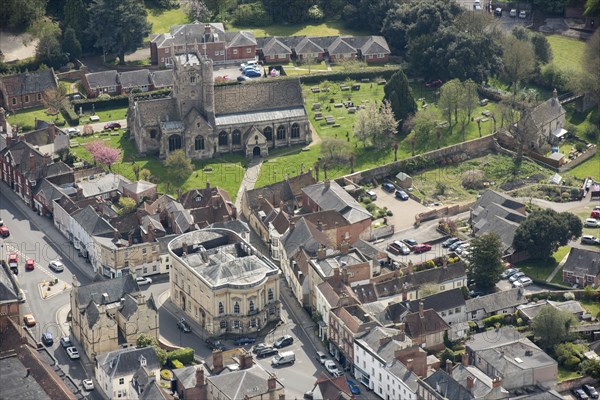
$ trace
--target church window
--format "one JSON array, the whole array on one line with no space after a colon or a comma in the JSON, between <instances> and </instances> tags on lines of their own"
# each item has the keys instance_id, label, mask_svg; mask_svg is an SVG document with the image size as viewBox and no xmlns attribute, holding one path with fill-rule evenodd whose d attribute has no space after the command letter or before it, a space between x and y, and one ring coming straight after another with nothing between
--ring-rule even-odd
<instances>
[{"instance_id":1,"label":"church window","mask_svg":"<svg viewBox=\"0 0 600 400\"><path fill-rule=\"evenodd\" d=\"M150 137L151 139L155 139L157 135L157 133L156 129L151 129L150 132Z\"/></svg>"},{"instance_id":2,"label":"church window","mask_svg":"<svg viewBox=\"0 0 600 400\"><path fill-rule=\"evenodd\" d=\"M29 97L27 94L25 97L25 103L29 103Z\"/></svg>"},{"instance_id":3,"label":"church window","mask_svg":"<svg viewBox=\"0 0 600 400\"><path fill-rule=\"evenodd\" d=\"M249 46L246 50L247 53L251 53L252 52L252 48L250 47Z\"/></svg>"},{"instance_id":4,"label":"church window","mask_svg":"<svg viewBox=\"0 0 600 400\"><path fill-rule=\"evenodd\" d=\"M219 146L224 146L228 145L228 134L224 131L223 131L219 133L219 137L218 140Z\"/></svg>"},{"instance_id":5,"label":"church window","mask_svg":"<svg viewBox=\"0 0 600 400\"><path fill-rule=\"evenodd\" d=\"M241 143L241 134L239 130L234 130L232 134L232 144L235 145L240 145Z\"/></svg>"},{"instance_id":6,"label":"church window","mask_svg":"<svg viewBox=\"0 0 600 400\"><path fill-rule=\"evenodd\" d=\"M249 303L249 311L250 313L255 311L255 305L253 300L250 300Z\"/></svg>"},{"instance_id":7,"label":"church window","mask_svg":"<svg viewBox=\"0 0 600 400\"><path fill-rule=\"evenodd\" d=\"M277 129L277 140L284 140L286 132L285 131L285 127L283 126L279 126Z\"/></svg>"},{"instance_id":8,"label":"church window","mask_svg":"<svg viewBox=\"0 0 600 400\"><path fill-rule=\"evenodd\" d=\"M233 54L235 55L239 54L238 53L237 49L233 49Z\"/></svg>"},{"instance_id":9,"label":"church window","mask_svg":"<svg viewBox=\"0 0 600 400\"><path fill-rule=\"evenodd\" d=\"M204 150L205 146L204 140L203 136L197 136L195 139L195 151Z\"/></svg>"},{"instance_id":10,"label":"church window","mask_svg":"<svg viewBox=\"0 0 600 400\"><path fill-rule=\"evenodd\" d=\"M272 128L268 126L269 127L265 127L263 131L263 135L265 136L268 141L272 141L273 139L273 130Z\"/></svg>"},{"instance_id":11,"label":"church window","mask_svg":"<svg viewBox=\"0 0 600 400\"><path fill-rule=\"evenodd\" d=\"M37 96L37 100L40 101L42 100L42 96L41 93L38 93Z\"/></svg>"},{"instance_id":12,"label":"church window","mask_svg":"<svg viewBox=\"0 0 600 400\"><path fill-rule=\"evenodd\" d=\"M296 123L294 123L291 128L291 137L294 138L299 138L300 136L300 128L298 124Z\"/></svg>"},{"instance_id":13,"label":"church window","mask_svg":"<svg viewBox=\"0 0 600 400\"><path fill-rule=\"evenodd\" d=\"M195 82L196 77L195 76L191 76L190 79L190 83L195 83Z\"/></svg>"},{"instance_id":14,"label":"church window","mask_svg":"<svg viewBox=\"0 0 600 400\"><path fill-rule=\"evenodd\" d=\"M17 100L14 96L12 99L12 105L16 105L17 104Z\"/></svg>"},{"instance_id":15,"label":"church window","mask_svg":"<svg viewBox=\"0 0 600 400\"><path fill-rule=\"evenodd\" d=\"M174 134L169 137L169 150L170 152L175 151L181 149L182 145L182 140L180 135Z\"/></svg>"}]
</instances>

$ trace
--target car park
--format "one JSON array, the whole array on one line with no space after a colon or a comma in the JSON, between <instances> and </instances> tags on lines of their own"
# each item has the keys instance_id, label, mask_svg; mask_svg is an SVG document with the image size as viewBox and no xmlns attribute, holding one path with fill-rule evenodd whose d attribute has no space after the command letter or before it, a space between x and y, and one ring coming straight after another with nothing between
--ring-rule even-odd
<instances>
[{"instance_id":1,"label":"car park","mask_svg":"<svg viewBox=\"0 0 600 400\"><path fill-rule=\"evenodd\" d=\"M73 347L68 347L67 346L66 351L68 355L71 360L78 359L80 358L80 355L77 349L77 348Z\"/></svg>"},{"instance_id":2,"label":"car park","mask_svg":"<svg viewBox=\"0 0 600 400\"><path fill-rule=\"evenodd\" d=\"M360 390L360 388L351 380L347 380L347 382L349 389L353 395L357 395L361 393Z\"/></svg>"},{"instance_id":3,"label":"car park","mask_svg":"<svg viewBox=\"0 0 600 400\"><path fill-rule=\"evenodd\" d=\"M395 195L395 197L404 201L410 200L408 195L405 191L401 190L396 190Z\"/></svg>"},{"instance_id":4,"label":"car park","mask_svg":"<svg viewBox=\"0 0 600 400\"><path fill-rule=\"evenodd\" d=\"M412 239L404 239L403 241L412 251L414 247L418 245L418 242L416 240Z\"/></svg>"},{"instance_id":5,"label":"car park","mask_svg":"<svg viewBox=\"0 0 600 400\"><path fill-rule=\"evenodd\" d=\"M121 124L117 122L108 122L108 123L104 125L104 130L108 130L121 129Z\"/></svg>"},{"instance_id":6,"label":"car park","mask_svg":"<svg viewBox=\"0 0 600 400\"><path fill-rule=\"evenodd\" d=\"M599 398L599 394L597 390L592 386L588 384L584 384L581 389L592 399L597 399Z\"/></svg>"},{"instance_id":7,"label":"car park","mask_svg":"<svg viewBox=\"0 0 600 400\"><path fill-rule=\"evenodd\" d=\"M50 262L48 266L49 268L56 272L60 272L64 271L64 264L59 260L54 260Z\"/></svg>"},{"instance_id":8,"label":"car park","mask_svg":"<svg viewBox=\"0 0 600 400\"><path fill-rule=\"evenodd\" d=\"M277 353L279 354L275 355L271 361L271 365L274 366L279 366L287 364L294 364L295 362L295 355L293 351L286 351L288 352Z\"/></svg>"},{"instance_id":9,"label":"car park","mask_svg":"<svg viewBox=\"0 0 600 400\"><path fill-rule=\"evenodd\" d=\"M395 191L396 189L394 185L392 183L386 182L387 183L383 183L381 186L384 191L391 193Z\"/></svg>"},{"instance_id":10,"label":"car park","mask_svg":"<svg viewBox=\"0 0 600 400\"><path fill-rule=\"evenodd\" d=\"M257 358L265 358L273 355L278 354L278 350L273 347L271 347L269 346L262 349L257 352Z\"/></svg>"},{"instance_id":11,"label":"car park","mask_svg":"<svg viewBox=\"0 0 600 400\"><path fill-rule=\"evenodd\" d=\"M517 281L513 282L513 287L524 287L533 284L533 280L530 278L526 276L520 277Z\"/></svg>"},{"instance_id":12,"label":"car park","mask_svg":"<svg viewBox=\"0 0 600 400\"><path fill-rule=\"evenodd\" d=\"M294 340L290 335L286 335L281 337L274 342L273 347L278 348L276 349L282 348L288 346L292 344Z\"/></svg>"},{"instance_id":13,"label":"car park","mask_svg":"<svg viewBox=\"0 0 600 400\"><path fill-rule=\"evenodd\" d=\"M596 245L600 245L600 238L597 238L591 235L583 235L581 239L581 243L583 244Z\"/></svg>"},{"instance_id":14,"label":"car park","mask_svg":"<svg viewBox=\"0 0 600 400\"><path fill-rule=\"evenodd\" d=\"M527 17L527 12L523 10L519 12L519 18L524 19L528 18Z\"/></svg>"},{"instance_id":15,"label":"car park","mask_svg":"<svg viewBox=\"0 0 600 400\"><path fill-rule=\"evenodd\" d=\"M44 345L48 346L52 346L54 342L51 333L47 332L44 332L41 337L41 340Z\"/></svg>"},{"instance_id":16,"label":"car park","mask_svg":"<svg viewBox=\"0 0 600 400\"><path fill-rule=\"evenodd\" d=\"M29 258L26 260L25 269L26 270L30 271L35 269L35 263L33 259Z\"/></svg>"},{"instance_id":17,"label":"car park","mask_svg":"<svg viewBox=\"0 0 600 400\"><path fill-rule=\"evenodd\" d=\"M442 247L446 248L450 246L456 242L460 240L460 239L456 237L453 237L446 240L442 243Z\"/></svg>"},{"instance_id":18,"label":"car park","mask_svg":"<svg viewBox=\"0 0 600 400\"><path fill-rule=\"evenodd\" d=\"M500 275L501 279L507 279L509 278L516 273L520 271L519 269L515 268L510 268L506 270Z\"/></svg>"},{"instance_id":19,"label":"car park","mask_svg":"<svg viewBox=\"0 0 600 400\"><path fill-rule=\"evenodd\" d=\"M319 363L323 365L328 359L328 358L325 353L318 351L315 357L319 362Z\"/></svg>"},{"instance_id":20,"label":"car park","mask_svg":"<svg viewBox=\"0 0 600 400\"><path fill-rule=\"evenodd\" d=\"M338 368L334 361L330 360L327 360L324 364L325 369L334 377L337 377L343 375L343 374Z\"/></svg>"},{"instance_id":21,"label":"car park","mask_svg":"<svg viewBox=\"0 0 600 400\"><path fill-rule=\"evenodd\" d=\"M60 338L60 343L63 348L65 348L72 347L73 345L69 337L67 336Z\"/></svg>"},{"instance_id":22,"label":"car park","mask_svg":"<svg viewBox=\"0 0 600 400\"><path fill-rule=\"evenodd\" d=\"M574 388L573 390L572 388L572 393L575 399L580 400L589 400L589 396L580 388Z\"/></svg>"},{"instance_id":23,"label":"car park","mask_svg":"<svg viewBox=\"0 0 600 400\"><path fill-rule=\"evenodd\" d=\"M85 379L83 380L82 381L82 385L85 390L88 391L94 390L94 384L92 380L90 379Z\"/></svg>"},{"instance_id":24,"label":"car park","mask_svg":"<svg viewBox=\"0 0 600 400\"><path fill-rule=\"evenodd\" d=\"M517 10L515 9L511 9L509 13L509 16L515 18L517 17Z\"/></svg>"},{"instance_id":25,"label":"car park","mask_svg":"<svg viewBox=\"0 0 600 400\"><path fill-rule=\"evenodd\" d=\"M1 226L0 227L0 236L2 237L6 237L10 236L10 231L8 227L3 225Z\"/></svg>"},{"instance_id":26,"label":"car park","mask_svg":"<svg viewBox=\"0 0 600 400\"><path fill-rule=\"evenodd\" d=\"M256 340L254 338L246 337L242 337L235 339L235 341L234 342L236 346L242 346L255 343Z\"/></svg>"},{"instance_id":27,"label":"car park","mask_svg":"<svg viewBox=\"0 0 600 400\"><path fill-rule=\"evenodd\" d=\"M600 227L600 221L594 218L587 218L584 223L584 227L590 227L595 228Z\"/></svg>"},{"instance_id":28,"label":"car park","mask_svg":"<svg viewBox=\"0 0 600 400\"><path fill-rule=\"evenodd\" d=\"M181 318L177 323L177 328L185 333L189 333L191 332L191 328L189 324L184 318Z\"/></svg>"},{"instance_id":29,"label":"car park","mask_svg":"<svg viewBox=\"0 0 600 400\"><path fill-rule=\"evenodd\" d=\"M520 279L520 278L525 276L525 273L520 271L510 276L509 281L510 282L512 283L515 282Z\"/></svg>"},{"instance_id":30,"label":"car park","mask_svg":"<svg viewBox=\"0 0 600 400\"><path fill-rule=\"evenodd\" d=\"M219 340L214 340L210 338L209 337L206 341L207 347L212 350L217 350L224 351L226 350L226 346Z\"/></svg>"},{"instance_id":31,"label":"car park","mask_svg":"<svg viewBox=\"0 0 600 400\"><path fill-rule=\"evenodd\" d=\"M417 254L429 251L430 249L431 251L432 246L428 244L418 244L418 245L414 247L413 251Z\"/></svg>"},{"instance_id":32,"label":"car park","mask_svg":"<svg viewBox=\"0 0 600 400\"><path fill-rule=\"evenodd\" d=\"M147 277L137 277L136 280L137 284L140 285L147 285L152 284L152 279Z\"/></svg>"}]
</instances>

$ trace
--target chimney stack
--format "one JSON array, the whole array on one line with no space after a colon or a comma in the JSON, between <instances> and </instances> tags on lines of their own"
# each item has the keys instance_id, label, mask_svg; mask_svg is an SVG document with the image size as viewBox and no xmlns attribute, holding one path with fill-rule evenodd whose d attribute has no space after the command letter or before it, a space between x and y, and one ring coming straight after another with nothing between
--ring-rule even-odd
<instances>
[{"instance_id":1,"label":"chimney stack","mask_svg":"<svg viewBox=\"0 0 600 400\"><path fill-rule=\"evenodd\" d=\"M199 366L197 367L196 368L196 387L199 387L204 385L205 384L204 377L204 368L203 366Z\"/></svg>"},{"instance_id":2,"label":"chimney stack","mask_svg":"<svg viewBox=\"0 0 600 400\"><path fill-rule=\"evenodd\" d=\"M317 251L317 258L318 260L322 260L325 259L326 255L326 249L325 247L321 245L321 246Z\"/></svg>"},{"instance_id":3,"label":"chimney stack","mask_svg":"<svg viewBox=\"0 0 600 400\"><path fill-rule=\"evenodd\" d=\"M348 242L344 240L341 244L340 242L340 251L342 254L346 254L349 252L349 248L350 246Z\"/></svg>"},{"instance_id":4,"label":"chimney stack","mask_svg":"<svg viewBox=\"0 0 600 400\"><path fill-rule=\"evenodd\" d=\"M388 336L383 336L385 337L380 338L379 344L380 342L380 347L384 346L392 340L392 337Z\"/></svg>"},{"instance_id":5,"label":"chimney stack","mask_svg":"<svg viewBox=\"0 0 600 400\"><path fill-rule=\"evenodd\" d=\"M554 99L558 99L558 95L557 90L555 87L552 93Z\"/></svg>"},{"instance_id":6,"label":"chimney stack","mask_svg":"<svg viewBox=\"0 0 600 400\"><path fill-rule=\"evenodd\" d=\"M396 340L403 342L404 342L406 338L405 335L405 328L404 323L399 323L398 326L399 333L396 336Z\"/></svg>"},{"instance_id":7,"label":"chimney stack","mask_svg":"<svg viewBox=\"0 0 600 400\"><path fill-rule=\"evenodd\" d=\"M423 301L419 301L419 314L421 318L424 318L424 303Z\"/></svg>"},{"instance_id":8,"label":"chimney stack","mask_svg":"<svg viewBox=\"0 0 600 400\"><path fill-rule=\"evenodd\" d=\"M450 360L446 360L446 372L449 374L451 374L453 365L453 362Z\"/></svg>"},{"instance_id":9,"label":"chimney stack","mask_svg":"<svg viewBox=\"0 0 600 400\"><path fill-rule=\"evenodd\" d=\"M47 128L49 143L53 143L56 137L56 128L54 124L52 123L50 123Z\"/></svg>"},{"instance_id":10,"label":"chimney stack","mask_svg":"<svg viewBox=\"0 0 600 400\"><path fill-rule=\"evenodd\" d=\"M413 369L413 360L414 359L410 358L406 360L404 364L405 364L406 368L410 371L414 370Z\"/></svg>"},{"instance_id":11,"label":"chimney stack","mask_svg":"<svg viewBox=\"0 0 600 400\"><path fill-rule=\"evenodd\" d=\"M240 369L243 370L251 368L254 364L252 354L248 353L249 352L244 352L244 353L240 355Z\"/></svg>"},{"instance_id":12,"label":"chimney stack","mask_svg":"<svg viewBox=\"0 0 600 400\"><path fill-rule=\"evenodd\" d=\"M277 385L275 384L277 383L276 376L273 374L271 374L269 378L267 383L268 385L268 392L272 392L276 390Z\"/></svg>"},{"instance_id":13,"label":"chimney stack","mask_svg":"<svg viewBox=\"0 0 600 400\"><path fill-rule=\"evenodd\" d=\"M501 387L502 383L502 381L501 377L497 376L492 381L492 388L496 388Z\"/></svg>"},{"instance_id":14,"label":"chimney stack","mask_svg":"<svg viewBox=\"0 0 600 400\"><path fill-rule=\"evenodd\" d=\"M468 375L466 385L467 385L467 389L472 390L474 387L474 378Z\"/></svg>"},{"instance_id":15,"label":"chimney stack","mask_svg":"<svg viewBox=\"0 0 600 400\"><path fill-rule=\"evenodd\" d=\"M466 352L462 354L461 361L464 366L468 366L469 364L469 357L467 353Z\"/></svg>"},{"instance_id":16,"label":"chimney stack","mask_svg":"<svg viewBox=\"0 0 600 400\"><path fill-rule=\"evenodd\" d=\"M215 349L217 350L213 350L212 356L213 362L213 370L214 374L219 374L223 369L223 355L221 350Z\"/></svg>"},{"instance_id":17,"label":"chimney stack","mask_svg":"<svg viewBox=\"0 0 600 400\"><path fill-rule=\"evenodd\" d=\"M329 179L326 179L324 182L324 187L327 191L328 190L330 189L330 185L331 183Z\"/></svg>"},{"instance_id":18,"label":"chimney stack","mask_svg":"<svg viewBox=\"0 0 600 400\"><path fill-rule=\"evenodd\" d=\"M340 268L338 267L337 267L333 268L334 275L333 273L333 275L336 280L338 280L340 276Z\"/></svg>"}]
</instances>

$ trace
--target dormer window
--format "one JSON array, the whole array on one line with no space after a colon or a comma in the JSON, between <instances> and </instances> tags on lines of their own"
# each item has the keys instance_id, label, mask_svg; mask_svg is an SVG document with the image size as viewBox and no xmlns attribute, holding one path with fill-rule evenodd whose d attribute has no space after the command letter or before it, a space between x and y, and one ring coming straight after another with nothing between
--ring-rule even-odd
<instances>
[{"instance_id":1,"label":"dormer window","mask_svg":"<svg viewBox=\"0 0 600 400\"><path fill-rule=\"evenodd\" d=\"M147 365L147 361L145 357L142 355L141 354L139 359L140 361L140 365L144 367L145 366Z\"/></svg>"}]
</instances>

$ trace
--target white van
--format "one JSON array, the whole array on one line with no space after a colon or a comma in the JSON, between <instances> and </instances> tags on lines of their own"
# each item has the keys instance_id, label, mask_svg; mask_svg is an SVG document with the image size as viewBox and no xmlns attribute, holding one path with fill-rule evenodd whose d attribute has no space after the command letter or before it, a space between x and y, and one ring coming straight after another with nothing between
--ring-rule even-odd
<instances>
[{"instance_id":1,"label":"white van","mask_svg":"<svg viewBox=\"0 0 600 400\"><path fill-rule=\"evenodd\" d=\"M293 351L290 351L286 352L282 352L277 355L272 359L271 364L273 366L280 366L286 364L293 364L295 361L295 355Z\"/></svg>"},{"instance_id":2,"label":"white van","mask_svg":"<svg viewBox=\"0 0 600 400\"><path fill-rule=\"evenodd\" d=\"M240 66L240 70L243 70L248 67L257 67L258 65L258 61L256 60L250 60L246 62L241 64Z\"/></svg>"}]
</instances>

